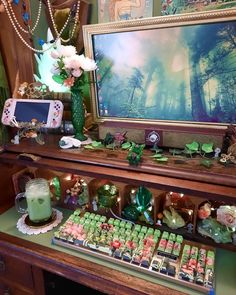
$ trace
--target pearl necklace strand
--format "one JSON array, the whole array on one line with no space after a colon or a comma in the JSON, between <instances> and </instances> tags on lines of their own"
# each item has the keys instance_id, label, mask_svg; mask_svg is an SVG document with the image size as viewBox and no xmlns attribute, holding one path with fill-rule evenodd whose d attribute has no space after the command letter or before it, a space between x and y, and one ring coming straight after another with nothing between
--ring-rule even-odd
<instances>
[{"instance_id":1,"label":"pearl necklace strand","mask_svg":"<svg viewBox=\"0 0 236 295\"><path fill-rule=\"evenodd\" d=\"M33 28L31 29L29 25L28 26L28 30L25 30L20 24L17 19L11 4L10 0L7 0L9 8L10 8L11 16L12 14L13 19L18 27L19 27L20 30L26 33L30 33L29 32L32 34L34 32L38 25L41 14L42 8L42 2L43 1L39 0L39 5L38 12L35 24Z\"/></svg>"},{"instance_id":2,"label":"pearl necklace strand","mask_svg":"<svg viewBox=\"0 0 236 295\"><path fill-rule=\"evenodd\" d=\"M27 47L31 50L38 53L43 53L51 49L60 38L61 35L67 25L67 24L69 20L66 22L65 23L63 27L59 33L59 34L56 39L57 40L54 40L53 44L46 49L44 50L36 49L29 45L26 41L22 36L18 30L17 27L14 22L12 18L9 9L8 11L8 6L6 2L6 0L1 0L2 4L3 4L8 16L11 23L16 33L20 39L26 46Z\"/></svg>"},{"instance_id":3,"label":"pearl necklace strand","mask_svg":"<svg viewBox=\"0 0 236 295\"><path fill-rule=\"evenodd\" d=\"M80 0L78 0L77 5L75 17L75 20L74 25L69 38L68 39L64 39L60 37L61 40L66 43L70 41L74 34L79 20L80 2ZM49 13L53 26L54 29L58 38L59 35L62 35L58 32L57 28L56 23L55 23L52 10L50 0L47 0L47 2ZM69 19L71 15L71 11L66 22L68 23Z\"/></svg>"}]
</instances>

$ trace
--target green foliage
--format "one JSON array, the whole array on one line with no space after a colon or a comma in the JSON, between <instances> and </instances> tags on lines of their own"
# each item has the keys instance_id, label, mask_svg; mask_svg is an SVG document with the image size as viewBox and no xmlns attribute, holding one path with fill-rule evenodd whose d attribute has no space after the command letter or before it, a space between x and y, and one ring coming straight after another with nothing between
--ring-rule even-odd
<instances>
[{"instance_id":1,"label":"green foliage","mask_svg":"<svg viewBox=\"0 0 236 295\"><path fill-rule=\"evenodd\" d=\"M94 147L92 145L88 144L89 145L84 145L85 150L86 149L89 149L94 150Z\"/></svg>"},{"instance_id":2,"label":"green foliage","mask_svg":"<svg viewBox=\"0 0 236 295\"><path fill-rule=\"evenodd\" d=\"M101 142L97 141L92 141L91 145L93 146L91 147L98 148L103 148L104 146Z\"/></svg>"},{"instance_id":3,"label":"green foliage","mask_svg":"<svg viewBox=\"0 0 236 295\"><path fill-rule=\"evenodd\" d=\"M159 158L163 157L162 154L156 154L149 157L155 158Z\"/></svg>"},{"instance_id":4,"label":"green foliage","mask_svg":"<svg viewBox=\"0 0 236 295\"><path fill-rule=\"evenodd\" d=\"M128 159L130 165L137 165L141 162L141 158L143 154L143 150L145 146L145 144L140 145L133 142L132 141L127 158L127 161Z\"/></svg>"},{"instance_id":5,"label":"green foliage","mask_svg":"<svg viewBox=\"0 0 236 295\"><path fill-rule=\"evenodd\" d=\"M156 161L161 162L167 162L168 161L168 157L165 157L161 154L157 154L150 156L150 157L155 159Z\"/></svg>"},{"instance_id":6,"label":"green foliage","mask_svg":"<svg viewBox=\"0 0 236 295\"><path fill-rule=\"evenodd\" d=\"M205 143L201 146L201 150L206 153L210 153L213 152L213 143L207 143L209 144Z\"/></svg>"},{"instance_id":7,"label":"green foliage","mask_svg":"<svg viewBox=\"0 0 236 295\"><path fill-rule=\"evenodd\" d=\"M210 168L212 165L212 161L207 159L203 159L202 161L201 159L200 165L204 166L205 167Z\"/></svg>"},{"instance_id":8,"label":"green foliage","mask_svg":"<svg viewBox=\"0 0 236 295\"><path fill-rule=\"evenodd\" d=\"M107 145L106 146L107 149L111 149L114 150L115 148L115 143L113 143L115 142L111 143Z\"/></svg>"},{"instance_id":9,"label":"green foliage","mask_svg":"<svg viewBox=\"0 0 236 295\"><path fill-rule=\"evenodd\" d=\"M85 149L91 149L91 150L99 148L103 148L104 146L101 142L97 141L92 141L92 143L84 146Z\"/></svg>"},{"instance_id":10,"label":"green foliage","mask_svg":"<svg viewBox=\"0 0 236 295\"><path fill-rule=\"evenodd\" d=\"M169 149L169 151L173 156L182 154L183 152L183 150L177 149Z\"/></svg>"},{"instance_id":11,"label":"green foliage","mask_svg":"<svg viewBox=\"0 0 236 295\"><path fill-rule=\"evenodd\" d=\"M168 157L162 157L161 158L157 158L155 159L159 162L167 162L168 161Z\"/></svg>"},{"instance_id":12,"label":"green foliage","mask_svg":"<svg viewBox=\"0 0 236 295\"><path fill-rule=\"evenodd\" d=\"M52 79L57 83L63 85L64 81L64 80L60 75L56 75L56 74L52 76Z\"/></svg>"},{"instance_id":13,"label":"green foliage","mask_svg":"<svg viewBox=\"0 0 236 295\"><path fill-rule=\"evenodd\" d=\"M163 151L163 149L162 149L157 146L152 148L151 147L151 151L154 151L156 153L162 153Z\"/></svg>"},{"instance_id":14,"label":"green foliage","mask_svg":"<svg viewBox=\"0 0 236 295\"><path fill-rule=\"evenodd\" d=\"M214 151L213 148L213 143L203 143L202 145L197 142L193 141L192 143L188 144L185 145L185 148L184 153L192 156L192 154L197 153L201 155L202 156L204 156L206 154L212 153ZM203 155L201 154L203 153Z\"/></svg>"},{"instance_id":15,"label":"green foliage","mask_svg":"<svg viewBox=\"0 0 236 295\"><path fill-rule=\"evenodd\" d=\"M185 145L187 149L188 150L192 152L197 152L199 149L199 143L194 141L190 144L187 144Z\"/></svg>"},{"instance_id":16,"label":"green foliage","mask_svg":"<svg viewBox=\"0 0 236 295\"><path fill-rule=\"evenodd\" d=\"M132 145L131 142L126 142L122 144L121 147L122 149L126 150L130 149Z\"/></svg>"}]
</instances>

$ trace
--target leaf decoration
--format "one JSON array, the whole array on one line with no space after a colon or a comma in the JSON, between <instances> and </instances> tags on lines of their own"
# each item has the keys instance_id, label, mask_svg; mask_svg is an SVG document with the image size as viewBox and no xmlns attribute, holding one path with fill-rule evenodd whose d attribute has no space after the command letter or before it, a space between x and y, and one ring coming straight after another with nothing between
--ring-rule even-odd
<instances>
[{"instance_id":1,"label":"leaf decoration","mask_svg":"<svg viewBox=\"0 0 236 295\"><path fill-rule=\"evenodd\" d=\"M114 149L115 148L115 144L113 143L109 144L107 144L106 147L108 149Z\"/></svg>"},{"instance_id":2,"label":"leaf decoration","mask_svg":"<svg viewBox=\"0 0 236 295\"><path fill-rule=\"evenodd\" d=\"M167 162L168 160L168 158L166 157L162 157L160 158L156 158L156 161L163 162Z\"/></svg>"},{"instance_id":3,"label":"leaf decoration","mask_svg":"<svg viewBox=\"0 0 236 295\"><path fill-rule=\"evenodd\" d=\"M154 158L160 158L164 156L161 154L156 154L149 157Z\"/></svg>"},{"instance_id":4,"label":"leaf decoration","mask_svg":"<svg viewBox=\"0 0 236 295\"><path fill-rule=\"evenodd\" d=\"M203 152L208 153L214 152L213 151L213 143L204 143L201 148Z\"/></svg>"},{"instance_id":5,"label":"leaf decoration","mask_svg":"<svg viewBox=\"0 0 236 295\"><path fill-rule=\"evenodd\" d=\"M206 167L209 168L213 165L211 160L207 160L205 159L200 162L201 165Z\"/></svg>"},{"instance_id":6,"label":"leaf decoration","mask_svg":"<svg viewBox=\"0 0 236 295\"><path fill-rule=\"evenodd\" d=\"M155 148L151 148L151 151L153 151L157 153L162 153L163 151L163 149L156 147Z\"/></svg>"},{"instance_id":7,"label":"leaf decoration","mask_svg":"<svg viewBox=\"0 0 236 295\"><path fill-rule=\"evenodd\" d=\"M94 150L94 147L93 146L89 144L90 145L84 145L85 150L86 149L89 149Z\"/></svg>"},{"instance_id":8,"label":"leaf decoration","mask_svg":"<svg viewBox=\"0 0 236 295\"><path fill-rule=\"evenodd\" d=\"M169 149L169 152L173 155L179 155L184 152L182 151L184 150L178 149Z\"/></svg>"},{"instance_id":9,"label":"leaf decoration","mask_svg":"<svg viewBox=\"0 0 236 295\"><path fill-rule=\"evenodd\" d=\"M199 148L199 143L194 141L190 144L186 144L186 147L190 150L196 152L197 152Z\"/></svg>"},{"instance_id":10,"label":"leaf decoration","mask_svg":"<svg viewBox=\"0 0 236 295\"><path fill-rule=\"evenodd\" d=\"M126 142L122 144L121 147L121 148L125 150L130 148L131 147L131 143L130 142Z\"/></svg>"},{"instance_id":11,"label":"leaf decoration","mask_svg":"<svg viewBox=\"0 0 236 295\"><path fill-rule=\"evenodd\" d=\"M92 147L96 148L100 148L104 147L102 143L98 141L92 141L91 146L92 144Z\"/></svg>"},{"instance_id":12,"label":"leaf decoration","mask_svg":"<svg viewBox=\"0 0 236 295\"><path fill-rule=\"evenodd\" d=\"M63 84L64 83L64 79L59 75L56 75L56 74L52 76L52 78L55 82L59 84Z\"/></svg>"}]
</instances>

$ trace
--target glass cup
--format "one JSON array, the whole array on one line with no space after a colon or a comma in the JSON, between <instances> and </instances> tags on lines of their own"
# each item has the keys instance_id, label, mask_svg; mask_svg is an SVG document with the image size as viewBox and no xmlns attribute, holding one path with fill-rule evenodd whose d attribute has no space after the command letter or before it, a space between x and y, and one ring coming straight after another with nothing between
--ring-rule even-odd
<instances>
[{"instance_id":1,"label":"glass cup","mask_svg":"<svg viewBox=\"0 0 236 295\"><path fill-rule=\"evenodd\" d=\"M29 217L29 220L35 223L38 223L46 221L50 218L52 214L51 199L51 194L49 185L47 180L42 178L37 178L29 180L26 184L25 193L20 193L16 196L15 200L15 204L16 208L19 213L28 213ZM26 199L27 208L22 208L20 202L22 198Z\"/></svg>"}]
</instances>

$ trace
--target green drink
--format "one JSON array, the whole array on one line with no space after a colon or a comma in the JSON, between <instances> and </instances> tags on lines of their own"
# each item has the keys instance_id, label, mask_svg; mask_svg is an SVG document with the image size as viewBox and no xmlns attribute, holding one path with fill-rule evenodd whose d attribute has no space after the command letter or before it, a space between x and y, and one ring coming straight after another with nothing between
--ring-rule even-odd
<instances>
[{"instance_id":1,"label":"green drink","mask_svg":"<svg viewBox=\"0 0 236 295\"><path fill-rule=\"evenodd\" d=\"M52 213L51 203L50 192L49 186L47 180L38 178L39 179L34 179L29 181L26 185L26 197L28 210L29 218L32 222L40 222L48 220L51 217Z\"/></svg>"}]
</instances>

